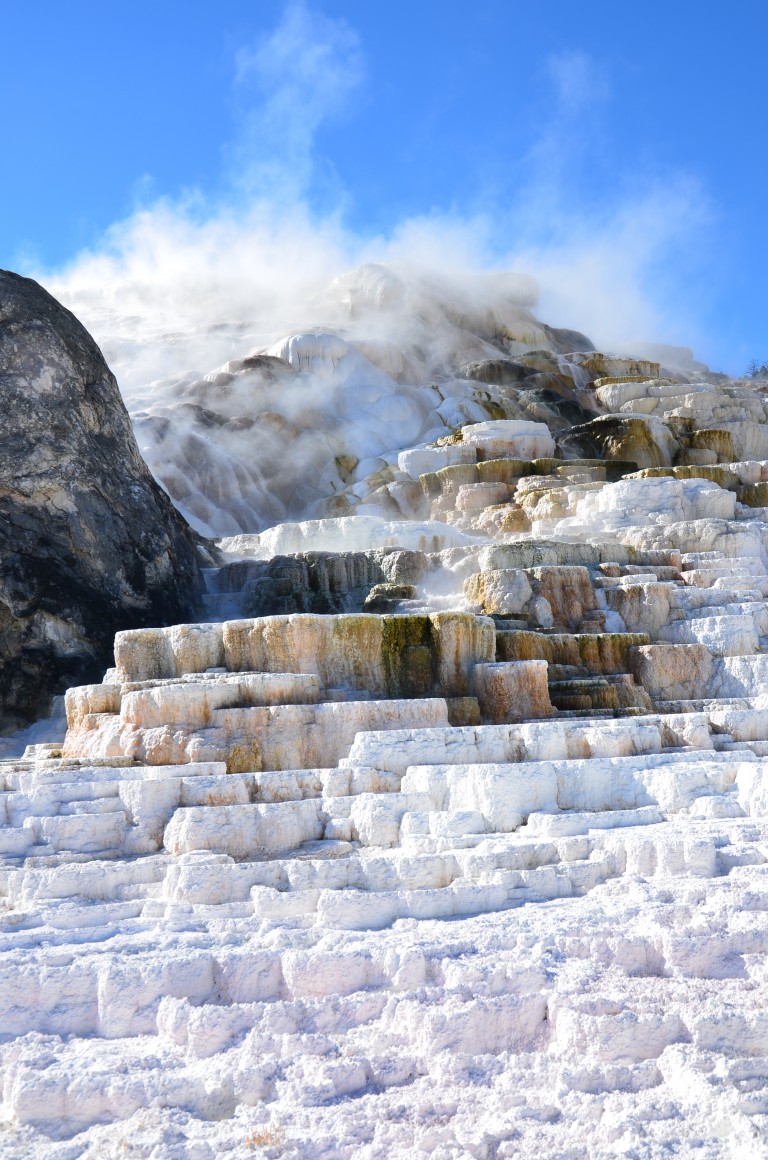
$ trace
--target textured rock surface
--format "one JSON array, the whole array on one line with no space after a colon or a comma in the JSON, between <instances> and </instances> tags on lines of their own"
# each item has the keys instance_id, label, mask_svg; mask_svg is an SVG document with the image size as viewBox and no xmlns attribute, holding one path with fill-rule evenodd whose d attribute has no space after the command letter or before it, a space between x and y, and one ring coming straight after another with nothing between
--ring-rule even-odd
<instances>
[{"instance_id":1,"label":"textured rock surface","mask_svg":"<svg viewBox=\"0 0 768 1160\"><path fill-rule=\"evenodd\" d=\"M196 608L200 583L194 537L143 464L116 383L96 345L79 322L34 281L0 271L0 622L0 706L6 718L38 716L50 694L100 671L108 659L115 630L133 625L171 623Z\"/></svg>"}]
</instances>

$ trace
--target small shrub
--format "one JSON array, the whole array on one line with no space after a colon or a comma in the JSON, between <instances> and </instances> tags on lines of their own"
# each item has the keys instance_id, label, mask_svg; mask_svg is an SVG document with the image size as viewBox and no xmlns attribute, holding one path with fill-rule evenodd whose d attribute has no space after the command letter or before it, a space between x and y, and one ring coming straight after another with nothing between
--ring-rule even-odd
<instances>
[{"instance_id":1,"label":"small shrub","mask_svg":"<svg viewBox=\"0 0 768 1160\"><path fill-rule=\"evenodd\" d=\"M258 1148L267 1148L280 1146L283 1142L283 1132L279 1124L273 1123L261 1128L254 1129L245 1139L245 1145L253 1149Z\"/></svg>"}]
</instances>

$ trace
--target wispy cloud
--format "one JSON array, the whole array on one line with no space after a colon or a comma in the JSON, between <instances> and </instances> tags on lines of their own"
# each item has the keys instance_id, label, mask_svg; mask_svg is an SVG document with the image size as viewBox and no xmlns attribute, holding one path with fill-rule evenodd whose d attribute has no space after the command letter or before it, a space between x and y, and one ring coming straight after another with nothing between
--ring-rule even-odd
<instances>
[{"instance_id":1,"label":"wispy cloud","mask_svg":"<svg viewBox=\"0 0 768 1160\"><path fill-rule=\"evenodd\" d=\"M610 173L599 151L600 119L611 97L610 77L601 64L580 50L549 56L543 72L545 84L531 123L531 147L524 166L525 179L505 198L474 206L472 212L438 211L392 223L386 236L366 236L345 225L345 191L326 181L325 198L316 196L329 172L318 146L324 124L351 114L365 81L364 50L354 29L301 3L289 3L275 31L238 52L232 84L240 107L240 130L227 151L228 185L215 200L203 190L150 202L110 230L97 250L79 256L66 271L42 276L93 328L115 358L123 386L132 394L148 381L183 370L190 360L202 371L223 360L224 340L210 335L211 323L241 322L249 334L268 336L328 320L321 287L347 266L363 261L407 260L457 275L473 268L518 268L535 275L542 284L541 316L550 323L582 329L606 347L618 347L637 337L679 341L695 330L696 284L686 265L699 249L709 210L701 190L684 173L644 179L642 173Z\"/></svg>"},{"instance_id":2,"label":"wispy cloud","mask_svg":"<svg viewBox=\"0 0 768 1160\"><path fill-rule=\"evenodd\" d=\"M236 53L236 95L242 111L240 136L229 151L232 183L252 195L274 192L278 186L296 196L307 193L315 162L315 140L321 125L348 113L350 96L360 85L365 74L363 54L358 35L345 21L330 19L299 0L288 5L279 26L269 35Z\"/></svg>"},{"instance_id":3,"label":"wispy cloud","mask_svg":"<svg viewBox=\"0 0 768 1160\"><path fill-rule=\"evenodd\" d=\"M561 115L571 117L582 112L591 105L604 101L610 96L611 88L608 78L593 57L581 50L568 50L550 54L546 59L545 69L551 83L558 110Z\"/></svg>"}]
</instances>

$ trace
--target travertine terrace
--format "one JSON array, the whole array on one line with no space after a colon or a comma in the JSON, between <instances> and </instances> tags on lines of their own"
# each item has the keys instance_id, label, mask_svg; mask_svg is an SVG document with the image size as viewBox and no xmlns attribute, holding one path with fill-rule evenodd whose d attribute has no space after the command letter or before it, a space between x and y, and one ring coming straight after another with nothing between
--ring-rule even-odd
<instances>
[{"instance_id":1,"label":"travertine terrace","mask_svg":"<svg viewBox=\"0 0 768 1160\"><path fill-rule=\"evenodd\" d=\"M67 692L67 737L0 764L3 1004L0 1013L4 1121L0 1157L317 1157L756 1157L768 1154L768 424L759 384L728 381L700 369L562 348L568 332L515 333L451 347L459 378L443 380L442 428L427 413L413 428L429 437L350 464L308 518L243 532L221 541L222 563L208 571L208 623L119 632L104 681ZM351 350L313 337L272 350L299 374L301 359L343 359Z\"/></svg>"}]
</instances>

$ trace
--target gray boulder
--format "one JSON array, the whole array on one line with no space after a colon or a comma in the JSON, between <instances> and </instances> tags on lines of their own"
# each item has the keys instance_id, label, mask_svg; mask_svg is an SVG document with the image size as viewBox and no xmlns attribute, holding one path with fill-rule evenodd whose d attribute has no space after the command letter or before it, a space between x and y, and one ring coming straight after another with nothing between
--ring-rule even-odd
<instances>
[{"instance_id":1,"label":"gray boulder","mask_svg":"<svg viewBox=\"0 0 768 1160\"><path fill-rule=\"evenodd\" d=\"M109 661L116 630L184 621L198 610L202 591L196 537L142 461L115 379L95 342L77 319L37 283L7 271L0 271L0 712L4 728L41 715L51 695L70 685L97 678Z\"/></svg>"}]
</instances>

